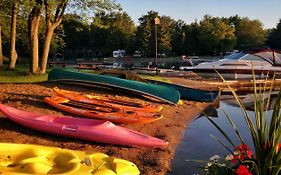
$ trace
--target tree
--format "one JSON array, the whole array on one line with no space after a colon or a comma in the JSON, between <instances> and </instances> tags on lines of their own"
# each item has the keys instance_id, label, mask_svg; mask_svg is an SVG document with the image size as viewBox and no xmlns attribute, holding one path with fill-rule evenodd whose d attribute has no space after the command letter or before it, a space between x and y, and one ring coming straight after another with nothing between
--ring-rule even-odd
<instances>
[{"instance_id":1,"label":"tree","mask_svg":"<svg viewBox=\"0 0 281 175\"><path fill-rule=\"evenodd\" d=\"M101 55L106 56L111 56L113 50L121 49L125 49L127 53L133 53L134 49L135 41L134 42L135 34L135 26L132 20L128 15L128 14L121 11L116 11L118 12L100 13L96 14L93 21L90 25L86 22L80 16L72 14L67 14L62 22L63 27L65 34L64 40L65 40L67 54L72 53L76 55L76 57L92 57L90 56L100 57Z\"/></svg>"},{"instance_id":2,"label":"tree","mask_svg":"<svg viewBox=\"0 0 281 175\"><path fill-rule=\"evenodd\" d=\"M175 29L174 28L176 24L176 21L166 16L160 16L159 17L158 12L150 11L147 15L143 15L139 20L140 24L137 29L136 37L137 39L137 44L142 51L143 51L145 56L153 57L155 54L156 47L155 42L156 37L155 32L156 28L154 27L157 27L157 41L159 50L159 54L160 52L169 54L172 50L171 44L172 42L172 33L173 33ZM157 16L160 20L160 24L156 25L155 26L154 20Z\"/></svg>"},{"instance_id":3,"label":"tree","mask_svg":"<svg viewBox=\"0 0 281 175\"><path fill-rule=\"evenodd\" d=\"M268 42L267 40L268 45L272 48L281 50L281 19L280 19L278 24L277 24L276 28L272 29L269 33Z\"/></svg>"},{"instance_id":4,"label":"tree","mask_svg":"<svg viewBox=\"0 0 281 175\"><path fill-rule=\"evenodd\" d=\"M1 8L0 14L2 31L2 35L3 55L7 56L12 59L9 59L9 66L13 69L18 61L17 55L22 55L26 56L29 51L28 47L27 32L27 20L26 22L27 14L27 9L28 3L31 1L23 1L19 0L15 1L7 0L2 0L0 4L0 10ZM11 13L12 11L13 15Z\"/></svg>"},{"instance_id":5,"label":"tree","mask_svg":"<svg viewBox=\"0 0 281 175\"><path fill-rule=\"evenodd\" d=\"M65 52L66 44L64 40L65 36L65 33L62 25L59 25L54 32L54 35L51 43L50 50L50 54L48 55L51 55L55 57L62 58L64 59L66 57L64 56Z\"/></svg>"},{"instance_id":6,"label":"tree","mask_svg":"<svg viewBox=\"0 0 281 175\"><path fill-rule=\"evenodd\" d=\"M239 23L236 29L237 44L237 48L240 49L249 49L257 47L262 47L264 44L266 40L266 31L263 29L262 24L259 20L251 20L247 18L242 18L239 22Z\"/></svg>"},{"instance_id":7,"label":"tree","mask_svg":"<svg viewBox=\"0 0 281 175\"><path fill-rule=\"evenodd\" d=\"M39 72L39 46L38 35L41 16L40 16L41 14L43 2L42 0L36 0L35 4L30 13L28 19L28 27L29 41L31 49L31 59L30 72L34 73L34 74Z\"/></svg>"},{"instance_id":8,"label":"tree","mask_svg":"<svg viewBox=\"0 0 281 175\"><path fill-rule=\"evenodd\" d=\"M137 29L136 38L137 36L137 45L144 55L145 57L149 57L153 55L155 55L155 47L154 24L154 18L158 16L158 13L153 11L149 11L147 15L144 15L138 19L140 24Z\"/></svg>"},{"instance_id":9,"label":"tree","mask_svg":"<svg viewBox=\"0 0 281 175\"><path fill-rule=\"evenodd\" d=\"M49 52L52 38L55 30L61 22L68 2L68 0L60 1L57 5L56 3L54 4L51 2L47 0L44 0L45 14L45 18L47 29L46 27L46 32L44 45L43 50L40 67L40 69L39 73L42 74L46 73L46 69L47 65L48 57ZM52 6L56 6L55 9L55 14L53 14L53 11L54 7Z\"/></svg>"},{"instance_id":10,"label":"tree","mask_svg":"<svg viewBox=\"0 0 281 175\"><path fill-rule=\"evenodd\" d=\"M104 54L108 53L109 55L110 50L106 48L107 42L108 32L107 28L102 27L98 26L95 24L91 24L89 35L91 39L89 43L90 43L90 45L93 49L94 54L96 57L100 57L104 56Z\"/></svg>"},{"instance_id":11,"label":"tree","mask_svg":"<svg viewBox=\"0 0 281 175\"><path fill-rule=\"evenodd\" d=\"M3 57L2 44L2 31L1 22L0 24L0 67L4 66L3 65Z\"/></svg>"},{"instance_id":12,"label":"tree","mask_svg":"<svg viewBox=\"0 0 281 175\"><path fill-rule=\"evenodd\" d=\"M186 31L184 29L186 25L185 24L181 19L174 24L173 30L174 29L171 35L171 44L172 52L178 55L181 55L186 53L184 44L186 40Z\"/></svg>"},{"instance_id":13,"label":"tree","mask_svg":"<svg viewBox=\"0 0 281 175\"><path fill-rule=\"evenodd\" d=\"M237 15L233 16L230 17L225 19L230 25L236 28L237 28L241 20L241 19L242 18Z\"/></svg>"},{"instance_id":14,"label":"tree","mask_svg":"<svg viewBox=\"0 0 281 175\"><path fill-rule=\"evenodd\" d=\"M62 24L64 35L62 39L64 40L65 44L66 60L69 54L73 57L79 58L80 55L78 54L80 50L91 48L94 49L92 44L93 40L97 40L96 39L95 37L90 35L90 31L90 27L86 21L85 23L81 17L75 14L66 14L63 19ZM93 32L93 28L91 32Z\"/></svg>"},{"instance_id":15,"label":"tree","mask_svg":"<svg viewBox=\"0 0 281 175\"><path fill-rule=\"evenodd\" d=\"M112 53L113 50L121 49L125 49L128 53L132 53L133 51L131 47L130 50L127 44L132 37L134 36L135 32L135 27L134 23L127 13L123 12L112 12L107 14L103 13L97 14L94 19L99 19L98 22L93 23L93 24L97 29L100 28L105 31L105 43L104 47Z\"/></svg>"},{"instance_id":16,"label":"tree","mask_svg":"<svg viewBox=\"0 0 281 175\"><path fill-rule=\"evenodd\" d=\"M206 15L203 20L200 21L200 29L199 38L200 48L201 52L206 53L218 52L222 53L233 48L235 44L236 39L234 34L235 30L234 28L221 19L217 17L213 17Z\"/></svg>"},{"instance_id":17,"label":"tree","mask_svg":"<svg viewBox=\"0 0 281 175\"><path fill-rule=\"evenodd\" d=\"M16 25L17 21L18 5L18 0L13 0L12 8L11 23L11 29L10 46L11 44L10 53L10 58L9 69L14 69L16 64L17 59L16 44Z\"/></svg>"},{"instance_id":18,"label":"tree","mask_svg":"<svg viewBox=\"0 0 281 175\"><path fill-rule=\"evenodd\" d=\"M184 29L185 37L184 48L186 51L188 53L192 55L196 54L196 56L199 52L200 48L199 41L200 27L197 21L196 21L188 25L184 26L183 31Z\"/></svg>"},{"instance_id":19,"label":"tree","mask_svg":"<svg viewBox=\"0 0 281 175\"><path fill-rule=\"evenodd\" d=\"M1 8L0 15L0 67L3 66L4 56L4 52L9 52L9 45L10 47L8 40L9 42L10 36L10 28L7 27L10 26L10 21L11 23L9 16L10 18L11 8L10 1L2 0L0 4L0 10Z\"/></svg>"},{"instance_id":20,"label":"tree","mask_svg":"<svg viewBox=\"0 0 281 175\"><path fill-rule=\"evenodd\" d=\"M111 48L111 50L122 49L122 48L126 49L127 53L131 53L133 52L132 47L130 50L127 44L132 37L134 36L136 29L134 23L127 13L122 12L118 12L116 13L110 13L109 16L109 20L107 20L109 23L109 28L107 29L109 32L109 36L107 39L106 43L107 47Z\"/></svg>"},{"instance_id":21,"label":"tree","mask_svg":"<svg viewBox=\"0 0 281 175\"><path fill-rule=\"evenodd\" d=\"M43 0L43 2L45 17L46 30L44 43L40 67L39 71L35 72L32 73L36 73L43 74L46 72L46 68L49 54L51 41L55 30L60 24L64 15L67 5L74 7L81 13L86 14L84 13L89 13L89 10L96 12L100 12L106 10L117 9L119 6L109 0L99 1L93 0L73 1L65 0L61 1L49 0ZM39 4L37 2L35 6ZM31 52L35 52L37 51L33 51Z\"/></svg>"},{"instance_id":22,"label":"tree","mask_svg":"<svg viewBox=\"0 0 281 175\"><path fill-rule=\"evenodd\" d=\"M158 40L159 48L159 52L161 53L165 53L169 55L171 53L172 49L171 45L172 39L172 35L174 32L176 24L176 21L167 16L161 16L160 20L161 20L159 27L160 30L158 30L158 37L157 37L159 41Z\"/></svg>"},{"instance_id":23,"label":"tree","mask_svg":"<svg viewBox=\"0 0 281 175\"><path fill-rule=\"evenodd\" d=\"M171 42L173 51L176 55L181 55L186 54L190 55L197 54L199 50L198 51L199 45L198 41L199 33L199 25L196 20L195 22L194 22L189 25L185 24L183 21L179 20L180 21L177 21L174 27L170 27L175 29L173 30L172 34L172 38Z\"/></svg>"}]
</instances>

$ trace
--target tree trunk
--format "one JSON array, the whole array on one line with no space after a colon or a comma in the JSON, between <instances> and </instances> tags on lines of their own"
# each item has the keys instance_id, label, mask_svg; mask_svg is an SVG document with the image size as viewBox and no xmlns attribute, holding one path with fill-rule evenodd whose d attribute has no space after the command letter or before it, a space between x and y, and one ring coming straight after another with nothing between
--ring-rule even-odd
<instances>
[{"instance_id":1,"label":"tree trunk","mask_svg":"<svg viewBox=\"0 0 281 175\"><path fill-rule=\"evenodd\" d=\"M40 7L37 6L33 8L29 16L28 23L28 27L29 37L31 49L31 59L30 72L34 74L40 73L39 72L39 47L38 36L38 32L40 21L40 17L41 11Z\"/></svg>"},{"instance_id":2,"label":"tree trunk","mask_svg":"<svg viewBox=\"0 0 281 175\"><path fill-rule=\"evenodd\" d=\"M51 41L54 33L54 31L59 24L61 23L63 15L65 11L68 0L61 1L58 5L56 9L56 12L53 20L51 20L51 13L50 6L47 0L44 0L45 12L45 18L47 27L46 31L46 35L44 45L41 62L40 67L40 74L45 74L47 65L49 52L50 48Z\"/></svg>"},{"instance_id":3,"label":"tree trunk","mask_svg":"<svg viewBox=\"0 0 281 175\"><path fill-rule=\"evenodd\" d=\"M50 48L51 41L54 33L54 31L57 25L52 24L48 24L47 27L46 36L45 40L44 45L42 56L40 67L40 74L44 74L46 73L46 69L47 65L49 52Z\"/></svg>"},{"instance_id":4,"label":"tree trunk","mask_svg":"<svg viewBox=\"0 0 281 175\"><path fill-rule=\"evenodd\" d=\"M17 0L14 0L13 2L12 9L11 26L11 33L10 42L11 46L10 53L11 54L10 57L9 69L14 69L15 67L16 62L17 60L16 43L16 28L17 16L18 8L18 4Z\"/></svg>"},{"instance_id":5,"label":"tree trunk","mask_svg":"<svg viewBox=\"0 0 281 175\"><path fill-rule=\"evenodd\" d=\"M2 29L0 24L0 67L4 66L3 65L3 58L2 45Z\"/></svg>"}]
</instances>

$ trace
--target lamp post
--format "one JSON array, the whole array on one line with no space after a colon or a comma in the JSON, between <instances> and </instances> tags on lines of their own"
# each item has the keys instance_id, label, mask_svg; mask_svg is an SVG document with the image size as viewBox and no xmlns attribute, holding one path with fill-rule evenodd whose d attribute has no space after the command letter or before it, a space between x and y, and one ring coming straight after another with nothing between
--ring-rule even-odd
<instances>
[{"instance_id":1,"label":"lamp post","mask_svg":"<svg viewBox=\"0 0 281 175\"><path fill-rule=\"evenodd\" d=\"M157 25L161 24L160 23L160 19L157 17L154 18L155 26L155 58L156 70L156 74L158 74L158 67L157 52L157 47L158 49L157 42Z\"/></svg>"}]
</instances>

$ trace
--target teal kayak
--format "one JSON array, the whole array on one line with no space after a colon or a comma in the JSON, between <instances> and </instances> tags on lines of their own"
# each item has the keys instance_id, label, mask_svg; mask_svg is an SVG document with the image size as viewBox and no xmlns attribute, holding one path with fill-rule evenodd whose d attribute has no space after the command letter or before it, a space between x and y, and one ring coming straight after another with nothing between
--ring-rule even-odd
<instances>
[{"instance_id":1,"label":"teal kayak","mask_svg":"<svg viewBox=\"0 0 281 175\"><path fill-rule=\"evenodd\" d=\"M129 80L139 81L152 84L159 85L167 87L176 89L180 94L181 99L185 100L203 102L212 102L216 100L219 95L219 91L211 90L202 90L189 87L173 83L164 82L162 81L158 81L150 79L144 79L134 74L126 72L118 71L103 71L105 72L101 72L100 75L104 75L116 77Z\"/></svg>"},{"instance_id":2,"label":"teal kayak","mask_svg":"<svg viewBox=\"0 0 281 175\"><path fill-rule=\"evenodd\" d=\"M76 83L86 85L96 85L104 87L117 88L134 92L142 95L146 95L171 104L177 104L180 100L180 95L178 91L176 89L168 87L157 85L149 84L142 82L128 80L115 77L94 74L88 73L83 73L75 71L71 71L66 69L54 69L49 73L48 77L48 81L55 81L65 83Z\"/></svg>"},{"instance_id":3,"label":"teal kayak","mask_svg":"<svg viewBox=\"0 0 281 175\"><path fill-rule=\"evenodd\" d=\"M158 81L145 79L149 82L156 85L166 86L167 87L174 88L179 91L181 98L185 100L203 102L212 102L216 100L219 95L219 91L211 91L196 89L180 85L176 84L169 83Z\"/></svg>"}]
</instances>

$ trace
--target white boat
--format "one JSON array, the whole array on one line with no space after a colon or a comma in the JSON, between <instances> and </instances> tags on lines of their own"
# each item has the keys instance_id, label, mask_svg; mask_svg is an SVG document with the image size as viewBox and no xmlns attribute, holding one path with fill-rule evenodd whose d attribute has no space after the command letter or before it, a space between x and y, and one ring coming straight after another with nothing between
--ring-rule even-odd
<instances>
[{"instance_id":1,"label":"white boat","mask_svg":"<svg viewBox=\"0 0 281 175\"><path fill-rule=\"evenodd\" d=\"M274 73L276 78L281 77L281 51L269 49L263 49L247 51L240 52L229 55L222 59L217 61L212 62L208 62L202 63L194 67L187 67L183 69L186 71L192 71L205 78L220 78L219 73L226 79L253 79L253 71L256 79L262 79L268 77L273 77Z\"/></svg>"}]
</instances>

